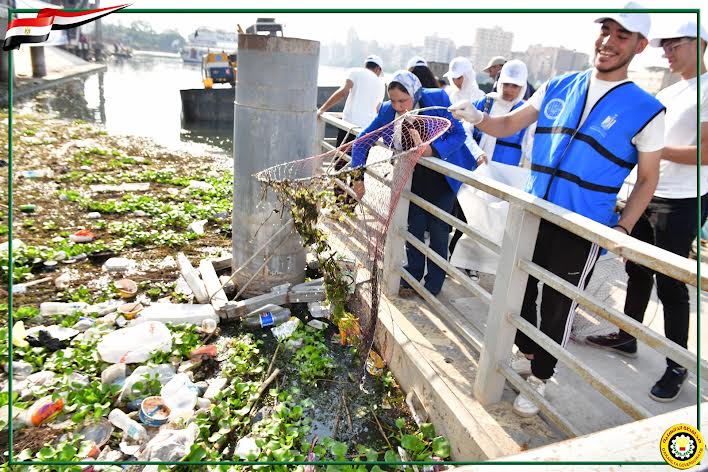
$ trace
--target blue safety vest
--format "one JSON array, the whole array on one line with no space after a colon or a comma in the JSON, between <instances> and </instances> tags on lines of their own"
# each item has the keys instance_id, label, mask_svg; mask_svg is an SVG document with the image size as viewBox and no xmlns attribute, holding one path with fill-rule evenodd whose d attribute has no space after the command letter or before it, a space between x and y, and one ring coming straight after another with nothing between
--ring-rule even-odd
<instances>
[{"instance_id":1,"label":"blue safety vest","mask_svg":"<svg viewBox=\"0 0 708 472\"><path fill-rule=\"evenodd\" d=\"M539 116L533 144L531 173L525 191L606 225L616 222L615 208L617 195L625 179L638 161L638 151L631 141L650 121L665 109L659 101L632 82L624 82L610 89L592 108L583 124L579 126L586 100L592 70L564 75L549 81Z\"/></svg>"},{"instance_id":2,"label":"blue safety vest","mask_svg":"<svg viewBox=\"0 0 708 472\"><path fill-rule=\"evenodd\" d=\"M504 138L497 138L492 158L491 160L497 162L515 166L518 166L522 156L522 142L525 134L526 128L525 128L515 134ZM495 100L488 96L479 99L474 106L479 110L488 113ZM484 133L476 127L473 132L473 138L479 144ZM525 103L522 99L512 107L511 112Z\"/></svg>"}]
</instances>

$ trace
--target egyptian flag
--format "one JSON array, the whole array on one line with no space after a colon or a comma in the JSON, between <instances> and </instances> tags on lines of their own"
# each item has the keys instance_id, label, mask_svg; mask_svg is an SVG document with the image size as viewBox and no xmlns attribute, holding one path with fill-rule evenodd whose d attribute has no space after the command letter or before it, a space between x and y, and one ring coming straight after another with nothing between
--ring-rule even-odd
<instances>
[{"instance_id":1,"label":"egyptian flag","mask_svg":"<svg viewBox=\"0 0 708 472\"><path fill-rule=\"evenodd\" d=\"M48 8L40 10L36 18L24 18L12 20L8 26L3 46L5 51L18 48L22 43L40 43L46 41L51 30L64 30L80 26L127 7L129 4L78 12L69 12L62 10Z\"/></svg>"}]
</instances>

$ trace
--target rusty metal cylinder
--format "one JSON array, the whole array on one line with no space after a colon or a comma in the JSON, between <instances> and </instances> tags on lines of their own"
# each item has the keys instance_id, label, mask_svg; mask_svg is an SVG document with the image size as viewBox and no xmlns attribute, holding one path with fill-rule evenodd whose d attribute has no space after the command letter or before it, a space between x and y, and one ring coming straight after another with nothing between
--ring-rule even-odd
<instances>
[{"instance_id":1,"label":"rusty metal cylinder","mask_svg":"<svg viewBox=\"0 0 708 472\"><path fill-rule=\"evenodd\" d=\"M303 39L241 34L238 41L238 80L234 110L234 194L233 217L233 269L240 267L274 235L290 217L288 210L281 212L282 206L271 191L263 200L261 185L252 174L275 165L309 157L315 153L317 82L320 43ZM252 296L269 291L271 287L288 282L295 284L305 280L305 251L299 238L290 231L285 231L256 256L236 277L235 282L240 288L256 274L244 292L244 296Z\"/></svg>"}]
</instances>

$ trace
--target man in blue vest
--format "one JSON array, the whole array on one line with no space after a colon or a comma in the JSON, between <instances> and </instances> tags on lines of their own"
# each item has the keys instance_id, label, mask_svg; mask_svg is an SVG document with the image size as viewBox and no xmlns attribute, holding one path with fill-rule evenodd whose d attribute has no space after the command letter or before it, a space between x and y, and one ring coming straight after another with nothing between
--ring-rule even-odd
<instances>
[{"instance_id":1,"label":"man in blue vest","mask_svg":"<svg viewBox=\"0 0 708 472\"><path fill-rule=\"evenodd\" d=\"M663 31L655 33L650 45L663 48L664 56L668 60L671 71L681 75L682 80L660 91L656 98L667 106L665 141L660 170L660 178L653 198L632 232L631 236L687 258L698 230L698 191L696 162L698 145L697 132L697 111L700 110L701 141L702 152L701 159L700 193L701 225L708 215L708 72L703 58L708 38L708 32L692 18L678 20L671 18L667 22L674 20L675 24L667 24ZM655 276L658 297L663 306L664 328L667 338L687 349L690 313L690 300L686 284L627 260L626 267L628 278L624 313L642 323L650 299ZM687 369L668 357L666 370L648 393L651 398L660 402L670 402L678 397L688 376ZM606 335L588 336L585 342L629 357L637 357L637 339L622 330ZM701 75L701 103L699 109L697 102L697 75ZM697 63L697 55L702 59Z\"/></svg>"},{"instance_id":2,"label":"man in blue vest","mask_svg":"<svg viewBox=\"0 0 708 472\"><path fill-rule=\"evenodd\" d=\"M451 107L453 114L474 124L484 132L497 137L509 136L537 121L532 157L531 173L525 189L530 193L629 235L651 199L657 184L664 136L664 107L659 101L627 79L627 71L632 58L646 48L650 22L649 15L644 13L620 13L603 16L595 21L601 25L595 44L594 67L587 71L567 74L551 79L534 94L525 105L503 116L490 117L469 104L456 104ZM577 286L584 287L599 253L599 247L582 238L542 219L532 261ZM558 292L544 285L538 324L536 307L537 279L529 277L520 315L563 347L567 342L576 304ZM522 374L531 374L527 381L532 388L543 397L547 380L553 376L557 360L519 330L515 341L522 355L512 361L512 368ZM626 177L637 166L637 182L619 221L615 211L617 195ZM522 416L533 416L540 410L525 394L519 394L514 402L514 412Z\"/></svg>"}]
</instances>

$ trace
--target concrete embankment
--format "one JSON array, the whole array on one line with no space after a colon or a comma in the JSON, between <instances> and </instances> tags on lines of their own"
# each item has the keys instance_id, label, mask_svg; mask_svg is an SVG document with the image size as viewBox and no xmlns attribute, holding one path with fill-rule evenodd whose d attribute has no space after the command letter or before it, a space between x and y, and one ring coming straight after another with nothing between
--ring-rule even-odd
<instances>
[{"instance_id":1,"label":"concrete embankment","mask_svg":"<svg viewBox=\"0 0 708 472\"><path fill-rule=\"evenodd\" d=\"M23 47L18 51L13 51L13 68L15 75L15 80L13 88L13 99L15 100L34 95L38 92L71 80L106 70L106 65L88 62L57 47L45 46L44 49L46 69L46 76L39 78L32 77L32 68L29 47ZM8 103L8 88L3 86L0 90L0 106L6 107Z\"/></svg>"}]
</instances>

